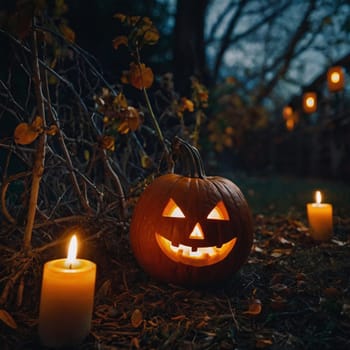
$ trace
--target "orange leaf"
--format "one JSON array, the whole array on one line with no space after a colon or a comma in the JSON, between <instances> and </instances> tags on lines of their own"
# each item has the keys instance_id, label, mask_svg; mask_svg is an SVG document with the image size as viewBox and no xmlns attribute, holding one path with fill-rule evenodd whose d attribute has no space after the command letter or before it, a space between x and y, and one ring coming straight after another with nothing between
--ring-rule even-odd
<instances>
[{"instance_id":1,"label":"orange leaf","mask_svg":"<svg viewBox=\"0 0 350 350\"><path fill-rule=\"evenodd\" d=\"M57 133L58 129L59 128L55 125L51 125L49 129L45 131L47 135L53 136Z\"/></svg>"},{"instance_id":2,"label":"orange leaf","mask_svg":"<svg viewBox=\"0 0 350 350\"><path fill-rule=\"evenodd\" d=\"M272 340L268 339L257 339L255 344L256 348L260 349L261 348L265 348L271 346L273 344Z\"/></svg>"},{"instance_id":3,"label":"orange leaf","mask_svg":"<svg viewBox=\"0 0 350 350\"><path fill-rule=\"evenodd\" d=\"M31 124L32 129L33 127L33 131L42 132L43 128L43 118L40 116L36 116L32 123Z\"/></svg>"},{"instance_id":4,"label":"orange leaf","mask_svg":"<svg viewBox=\"0 0 350 350\"><path fill-rule=\"evenodd\" d=\"M12 317L6 310L2 309L0 309L0 320L1 320L9 327L15 329L17 328L17 324L16 323Z\"/></svg>"},{"instance_id":5,"label":"orange leaf","mask_svg":"<svg viewBox=\"0 0 350 350\"><path fill-rule=\"evenodd\" d=\"M189 112L193 112L194 110L194 104L191 100L186 98L187 97L182 97L181 100L180 110L183 111L188 110Z\"/></svg>"},{"instance_id":6,"label":"orange leaf","mask_svg":"<svg viewBox=\"0 0 350 350\"><path fill-rule=\"evenodd\" d=\"M114 39L113 40L113 47L114 49L118 49L120 45L123 45L128 46L128 38L125 36L119 36Z\"/></svg>"},{"instance_id":7,"label":"orange leaf","mask_svg":"<svg viewBox=\"0 0 350 350\"><path fill-rule=\"evenodd\" d=\"M140 89L144 88L148 88L152 86L154 78L153 72L151 68L145 66L145 64L137 64L133 62L130 65L129 78L130 84L134 87Z\"/></svg>"},{"instance_id":8,"label":"orange leaf","mask_svg":"<svg viewBox=\"0 0 350 350\"><path fill-rule=\"evenodd\" d=\"M128 108L128 103L126 98L124 94L122 93L120 93L114 98L113 103L113 104L120 108Z\"/></svg>"},{"instance_id":9,"label":"orange leaf","mask_svg":"<svg viewBox=\"0 0 350 350\"><path fill-rule=\"evenodd\" d=\"M137 109L131 106L129 106L128 109L129 112L127 122L128 120L128 125L131 131L133 131L137 130L139 126L141 121L139 113Z\"/></svg>"},{"instance_id":10,"label":"orange leaf","mask_svg":"<svg viewBox=\"0 0 350 350\"><path fill-rule=\"evenodd\" d=\"M14 137L15 141L17 144L26 145L31 143L38 137L39 133L40 132L35 131L28 123L20 123L16 128L14 132Z\"/></svg>"},{"instance_id":11,"label":"orange leaf","mask_svg":"<svg viewBox=\"0 0 350 350\"><path fill-rule=\"evenodd\" d=\"M126 20L126 15L119 13L117 13L113 15L113 18L119 19L122 23Z\"/></svg>"},{"instance_id":12,"label":"orange leaf","mask_svg":"<svg viewBox=\"0 0 350 350\"><path fill-rule=\"evenodd\" d=\"M252 299L249 305L248 310L243 312L243 314L246 314L252 316L256 316L260 314L262 310L262 304L260 300L258 299Z\"/></svg>"},{"instance_id":13,"label":"orange leaf","mask_svg":"<svg viewBox=\"0 0 350 350\"><path fill-rule=\"evenodd\" d=\"M73 43L74 41L75 43L75 33L71 28L64 24L63 24L59 26L62 33L66 40Z\"/></svg>"},{"instance_id":14,"label":"orange leaf","mask_svg":"<svg viewBox=\"0 0 350 350\"><path fill-rule=\"evenodd\" d=\"M152 162L150 158L147 154L142 154L141 157L141 166L146 169L151 167L152 166Z\"/></svg>"},{"instance_id":15,"label":"orange leaf","mask_svg":"<svg viewBox=\"0 0 350 350\"><path fill-rule=\"evenodd\" d=\"M138 328L143 322L143 316L142 312L138 309L135 309L133 313L132 314L131 319L131 323L134 328Z\"/></svg>"},{"instance_id":16,"label":"orange leaf","mask_svg":"<svg viewBox=\"0 0 350 350\"><path fill-rule=\"evenodd\" d=\"M129 71L123 71L120 80L121 78L121 82L124 84L129 84L130 82L129 75Z\"/></svg>"},{"instance_id":17,"label":"orange leaf","mask_svg":"<svg viewBox=\"0 0 350 350\"><path fill-rule=\"evenodd\" d=\"M120 134L126 134L130 131L129 124L127 120L125 120L121 122L118 127L117 130Z\"/></svg>"},{"instance_id":18,"label":"orange leaf","mask_svg":"<svg viewBox=\"0 0 350 350\"><path fill-rule=\"evenodd\" d=\"M111 136L104 136L103 135L101 144L102 148L107 150L114 151L115 149L115 139Z\"/></svg>"}]
</instances>

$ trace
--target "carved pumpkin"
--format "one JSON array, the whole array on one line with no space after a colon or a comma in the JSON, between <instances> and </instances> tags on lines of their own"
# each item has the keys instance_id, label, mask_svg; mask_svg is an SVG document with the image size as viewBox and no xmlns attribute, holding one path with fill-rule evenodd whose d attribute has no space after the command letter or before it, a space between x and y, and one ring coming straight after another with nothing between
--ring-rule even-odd
<instances>
[{"instance_id":1,"label":"carved pumpkin","mask_svg":"<svg viewBox=\"0 0 350 350\"><path fill-rule=\"evenodd\" d=\"M159 177L148 186L141 196L134 210L130 230L130 240L132 249L138 262L143 269L156 279L181 285L196 286L219 282L224 280L234 272L238 270L247 259L252 245L253 231L250 211L244 196L236 185L228 179L221 177L205 177L198 151L181 140L177 139L181 149L184 149L191 154L191 159L195 169L190 175L167 174Z\"/></svg>"}]
</instances>

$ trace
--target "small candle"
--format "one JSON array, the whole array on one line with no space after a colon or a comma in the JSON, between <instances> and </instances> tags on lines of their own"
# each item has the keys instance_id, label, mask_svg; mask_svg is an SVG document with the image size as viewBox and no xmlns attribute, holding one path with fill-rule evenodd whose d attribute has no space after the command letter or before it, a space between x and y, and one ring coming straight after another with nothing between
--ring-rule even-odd
<instances>
[{"instance_id":1,"label":"small candle","mask_svg":"<svg viewBox=\"0 0 350 350\"><path fill-rule=\"evenodd\" d=\"M39 335L42 345L57 348L80 344L89 333L91 327L96 271L96 264L88 260L76 258L77 250L77 239L75 235L71 239L68 251L68 255L66 259L57 259L46 262L44 267L40 302L39 319Z\"/></svg>"},{"instance_id":2,"label":"small candle","mask_svg":"<svg viewBox=\"0 0 350 350\"><path fill-rule=\"evenodd\" d=\"M307 214L310 227L311 228L310 233L311 236L314 240L323 241L330 239L333 234L333 209L331 204L325 203L321 203L322 199L321 191L316 191L316 203L307 203Z\"/></svg>"}]
</instances>

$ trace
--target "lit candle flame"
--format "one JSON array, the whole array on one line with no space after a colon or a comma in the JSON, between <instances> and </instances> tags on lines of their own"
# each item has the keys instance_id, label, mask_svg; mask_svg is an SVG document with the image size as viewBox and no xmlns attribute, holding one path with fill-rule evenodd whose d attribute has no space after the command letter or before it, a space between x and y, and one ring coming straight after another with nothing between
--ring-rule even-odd
<instances>
[{"instance_id":1,"label":"lit candle flame","mask_svg":"<svg viewBox=\"0 0 350 350\"><path fill-rule=\"evenodd\" d=\"M75 263L77 254L77 239L76 235L73 235L70 241L66 263L70 266L74 263Z\"/></svg>"},{"instance_id":2,"label":"lit candle flame","mask_svg":"<svg viewBox=\"0 0 350 350\"><path fill-rule=\"evenodd\" d=\"M316 203L319 204L320 204L322 200L322 196L320 191L316 191L315 197L316 199Z\"/></svg>"}]
</instances>

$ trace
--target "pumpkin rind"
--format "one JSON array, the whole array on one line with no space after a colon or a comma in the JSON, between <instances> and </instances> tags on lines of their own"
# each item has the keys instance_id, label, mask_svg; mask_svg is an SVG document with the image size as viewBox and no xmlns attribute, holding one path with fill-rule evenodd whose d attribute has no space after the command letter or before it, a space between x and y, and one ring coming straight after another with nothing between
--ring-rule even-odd
<instances>
[{"instance_id":1,"label":"pumpkin rind","mask_svg":"<svg viewBox=\"0 0 350 350\"><path fill-rule=\"evenodd\" d=\"M236 185L228 179L221 177L190 177L174 174L168 174L159 177L151 183L140 197L134 209L130 230L130 241L133 252L139 264L145 271L158 280L188 286L195 286L206 285L223 281L242 266L250 253L253 239L253 229L250 210L244 196ZM215 246L219 247L234 238L236 239L233 249L222 261L206 266L195 266L171 260L160 248L156 238L156 233L171 241L175 245L182 244L190 247L194 250L200 247ZM174 200L184 213L185 218L162 217L162 213L170 198ZM208 214L222 200L229 215L229 220L213 220L207 219ZM198 221L205 235L205 239L191 239L190 234Z\"/></svg>"}]
</instances>

